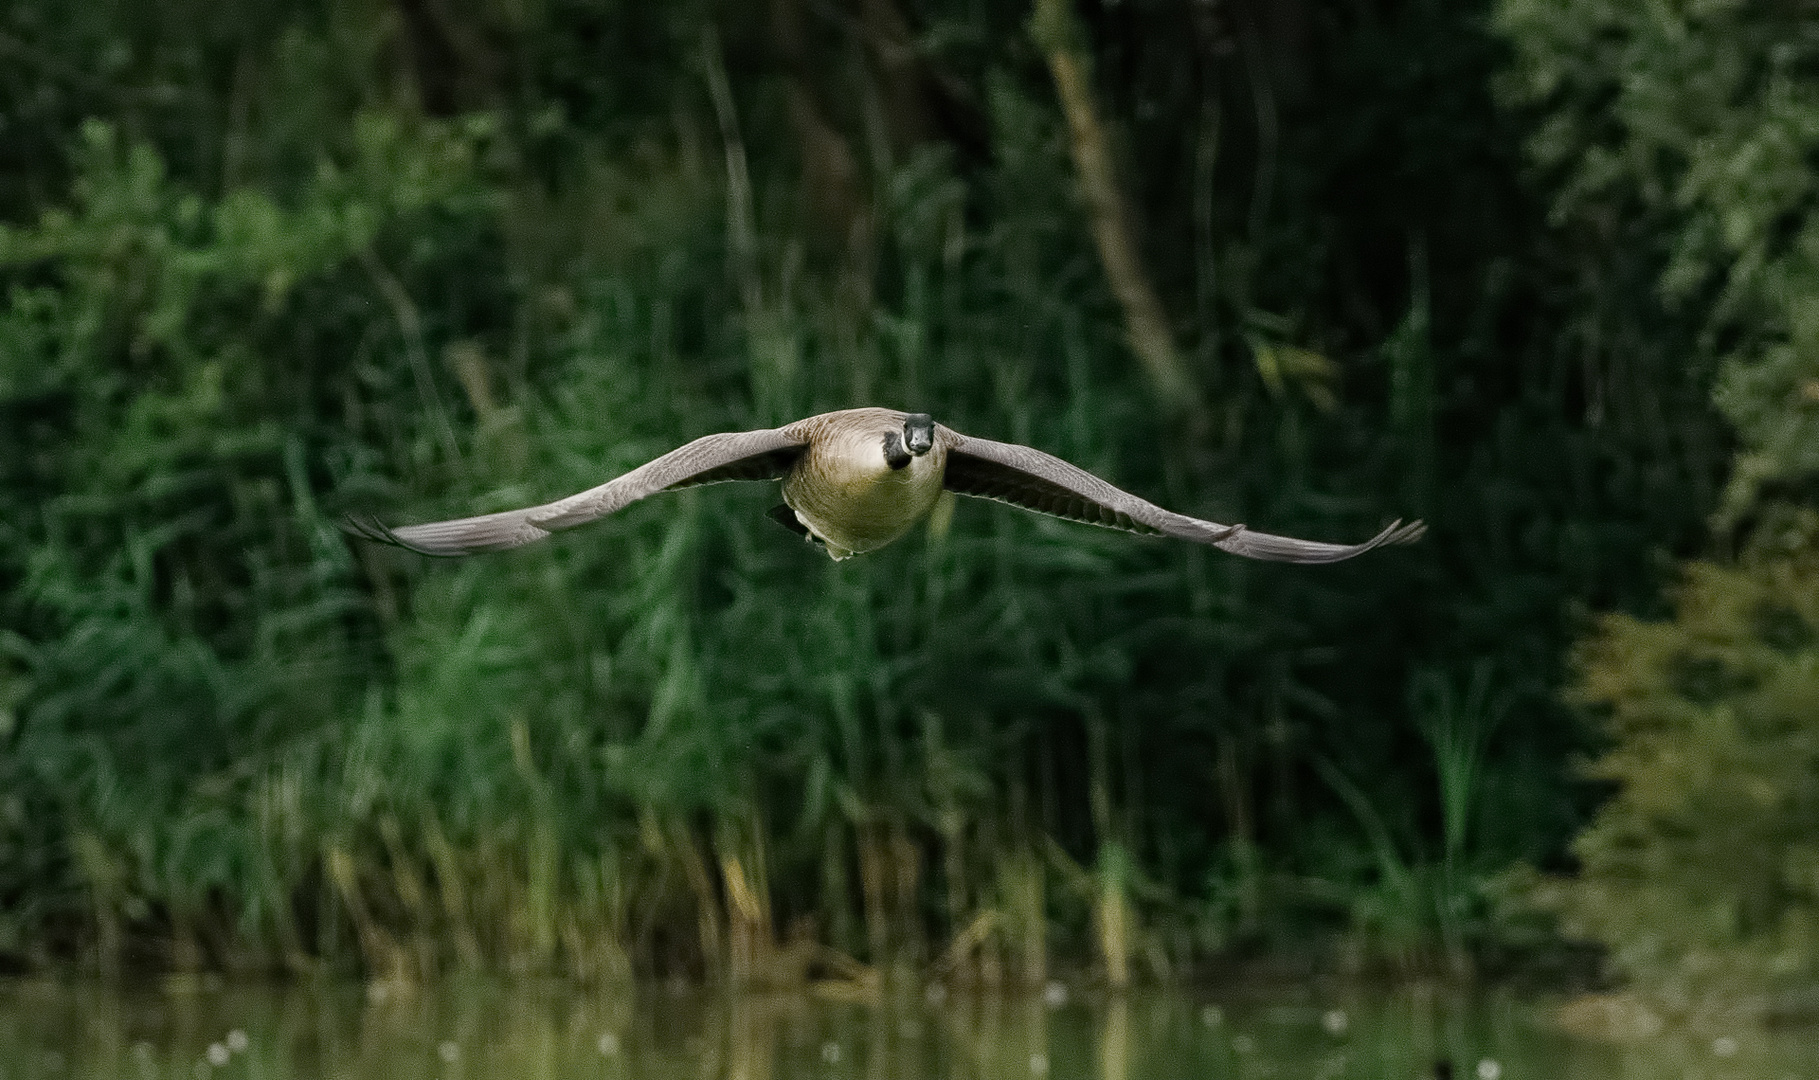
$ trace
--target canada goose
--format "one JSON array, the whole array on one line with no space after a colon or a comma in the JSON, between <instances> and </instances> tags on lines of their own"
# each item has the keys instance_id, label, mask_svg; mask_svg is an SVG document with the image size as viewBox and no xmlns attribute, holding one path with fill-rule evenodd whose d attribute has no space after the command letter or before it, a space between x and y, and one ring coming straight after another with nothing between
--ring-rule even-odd
<instances>
[{"instance_id":1,"label":"canada goose","mask_svg":"<svg viewBox=\"0 0 1819 1080\"><path fill-rule=\"evenodd\" d=\"M1337 545L1268 534L1173 513L1123 491L1066 461L1029 447L969 437L936 423L930 415L879 408L859 408L819 414L775 429L707 435L594 488L548 504L454 520L390 528L368 518L349 518L345 527L359 535L433 556L454 556L519 547L561 530L589 523L657 492L733 480L782 480L783 505L770 512L779 522L819 544L836 560L881 548L902 536L931 511L944 490L999 501L1044 514L1140 534L1165 535L1212 545L1248 558L1299 563L1338 562L1381 545L1412 542L1425 531L1423 523L1394 524L1360 545Z\"/></svg>"}]
</instances>

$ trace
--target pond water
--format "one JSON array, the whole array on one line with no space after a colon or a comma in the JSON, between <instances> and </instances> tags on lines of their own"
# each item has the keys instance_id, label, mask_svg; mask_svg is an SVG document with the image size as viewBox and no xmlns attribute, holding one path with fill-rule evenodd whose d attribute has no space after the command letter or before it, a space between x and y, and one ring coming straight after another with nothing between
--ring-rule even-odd
<instances>
[{"instance_id":1,"label":"pond water","mask_svg":"<svg viewBox=\"0 0 1819 1080\"><path fill-rule=\"evenodd\" d=\"M1427 1080L1444 1060L1457 1080L1571 1080L1819 1077L1819 1038L1810 1034L1667 1035L1624 1046L1576 1039L1553 1027L1543 1004L1417 988L1382 994L1290 992L1265 1001L1206 994L1143 992L1118 999L1051 986L1048 993L1020 998L908 992L869 1002L813 995L729 994L655 987L584 989L560 983L458 983L379 996L354 985L282 986L170 982L140 987L0 980L0 1078L99 1078L437 1080L598 1077L614 1080L934 1080L940 1078L991 1080L1262 1080Z\"/></svg>"}]
</instances>

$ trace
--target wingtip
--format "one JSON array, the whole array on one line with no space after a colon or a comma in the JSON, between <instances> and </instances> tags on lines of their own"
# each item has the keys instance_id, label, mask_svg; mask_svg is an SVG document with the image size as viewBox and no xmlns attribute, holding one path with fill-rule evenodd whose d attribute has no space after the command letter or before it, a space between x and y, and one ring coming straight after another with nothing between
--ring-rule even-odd
<instances>
[{"instance_id":1,"label":"wingtip","mask_svg":"<svg viewBox=\"0 0 1819 1080\"><path fill-rule=\"evenodd\" d=\"M1420 520L1405 523L1400 519L1396 519L1374 537L1363 545L1359 553L1383 546L1410 544L1419 540L1425 534L1427 527L1425 522Z\"/></svg>"},{"instance_id":2,"label":"wingtip","mask_svg":"<svg viewBox=\"0 0 1819 1080\"><path fill-rule=\"evenodd\" d=\"M1391 544L1408 544L1419 540L1426 534L1427 526L1423 520L1417 520L1404 524L1398 519L1385 532L1385 542Z\"/></svg>"},{"instance_id":3,"label":"wingtip","mask_svg":"<svg viewBox=\"0 0 1819 1080\"><path fill-rule=\"evenodd\" d=\"M348 514L341 519L340 526L343 531L366 540L400 548L424 555L433 555L437 554L403 540L390 528L371 515L363 514Z\"/></svg>"},{"instance_id":4,"label":"wingtip","mask_svg":"<svg viewBox=\"0 0 1819 1080\"><path fill-rule=\"evenodd\" d=\"M372 541L396 545L398 542L389 529L372 516L363 514L347 514L342 517L338 524L342 531L351 535Z\"/></svg>"}]
</instances>

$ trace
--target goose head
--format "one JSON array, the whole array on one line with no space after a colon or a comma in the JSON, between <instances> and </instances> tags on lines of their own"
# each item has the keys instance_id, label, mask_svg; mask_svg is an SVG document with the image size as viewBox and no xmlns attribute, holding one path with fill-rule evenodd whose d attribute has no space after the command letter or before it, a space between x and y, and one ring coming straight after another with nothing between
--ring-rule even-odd
<instances>
[{"instance_id":1,"label":"goose head","mask_svg":"<svg viewBox=\"0 0 1819 1080\"><path fill-rule=\"evenodd\" d=\"M925 455L933 447L935 423L928 413L912 413L905 417L901 431L888 431L883 439L883 450L886 462L892 470L899 470L909 465L913 459Z\"/></svg>"}]
</instances>

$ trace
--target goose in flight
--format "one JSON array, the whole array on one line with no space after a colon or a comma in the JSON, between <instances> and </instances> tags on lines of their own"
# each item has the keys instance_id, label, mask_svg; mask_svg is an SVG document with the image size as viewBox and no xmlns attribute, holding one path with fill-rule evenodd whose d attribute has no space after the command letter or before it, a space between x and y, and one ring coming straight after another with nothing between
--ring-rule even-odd
<instances>
[{"instance_id":1,"label":"goose in flight","mask_svg":"<svg viewBox=\"0 0 1819 1080\"><path fill-rule=\"evenodd\" d=\"M943 491L1000 501L1043 514L1139 534L1168 536L1211 545L1248 558L1296 563L1326 563L1347 559L1379 546L1412 542L1426 530L1422 523L1394 523L1366 542L1346 546L1274 535L1177 514L1140 499L1063 460L1033 448L966 436L935 422L930 415L879 408L859 408L818 414L775 429L707 435L592 489L540 506L432 523L389 527L369 518L348 518L344 527L364 537L432 556L455 556L514 548L598 519L655 493L732 480L781 480L783 504L770 512L779 522L821 546L836 560L882 548L905 534L934 508Z\"/></svg>"}]
</instances>

